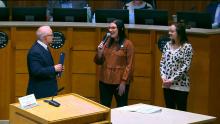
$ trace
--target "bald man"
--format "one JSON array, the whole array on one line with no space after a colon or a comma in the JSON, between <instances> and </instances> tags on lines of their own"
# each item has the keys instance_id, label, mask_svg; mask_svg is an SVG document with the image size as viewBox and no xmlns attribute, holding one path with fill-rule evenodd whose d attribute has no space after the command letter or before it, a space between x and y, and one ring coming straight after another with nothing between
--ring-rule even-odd
<instances>
[{"instance_id":1,"label":"bald man","mask_svg":"<svg viewBox=\"0 0 220 124\"><path fill-rule=\"evenodd\" d=\"M63 66L60 64L54 65L54 62L50 52L48 48L48 46L53 40L53 34L52 29L48 26L40 26L36 32L37 40L33 45L29 51L27 57L27 63L29 74L29 81L27 91L27 95L32 94L34 94L37 99L56 95L58 88L56 76L59 72L63 71Z\"/></svg>"}]
</instances>

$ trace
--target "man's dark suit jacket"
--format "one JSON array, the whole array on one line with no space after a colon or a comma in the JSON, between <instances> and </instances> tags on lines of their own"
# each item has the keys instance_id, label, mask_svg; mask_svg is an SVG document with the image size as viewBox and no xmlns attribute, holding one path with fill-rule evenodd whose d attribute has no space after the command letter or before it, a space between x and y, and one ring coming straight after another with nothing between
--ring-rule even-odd
<instances>
[{"instance_id":1,"label":"man's dark suit jacket","mask_svg":"<svg viewBox=\"0 0 220 124\"><path fill-rule=\"evenodd\" d=\"M27 57L27 62L29 74L29 82L27 90L27 94L31 94L33 93L37 99L51 96L56 95L57 89L58 89L56 77L57 72L56 74L54 67L54 62L50 52L48 51L42 46L39 43L35 42L32 47L29 51Z\"/></svg>"},{"instance_id":2,"label":"man's dark suit jacket","mask_svg":"<svg viewBox=\"0 0 220 124\"><path fill-rule=\"evenodd\" d=\"M212 18L212 24L214 22L216 10L219 3L220 2L212 2L206 7L206 11L210 13Z\"/></svg>"}]
</instances>

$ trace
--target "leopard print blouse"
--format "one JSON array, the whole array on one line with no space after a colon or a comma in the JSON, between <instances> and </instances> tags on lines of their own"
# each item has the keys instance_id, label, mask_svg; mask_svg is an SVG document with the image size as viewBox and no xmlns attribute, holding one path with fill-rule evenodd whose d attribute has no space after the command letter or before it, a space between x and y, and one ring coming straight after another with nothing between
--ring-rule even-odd
<instances>
[{"instance_id":1,"label":"leopard print blouse","mask_svg":"<svg viewBox=\"0 0 220 124\"><path fill-rule=\"evenodd\" d=\"M161 77L168 79L172 79L173 81L171 87L170 85L170 89L181 91L186 91L187 93L190 89L190 85L188 72L190 68L192 58L193 54L193 50L191 44L187 43L184 43L180 48L173 50L171 48L171 41L169 41L164 47L161 60L160 63L160 71Z\"/></svg>"}]
</instances>

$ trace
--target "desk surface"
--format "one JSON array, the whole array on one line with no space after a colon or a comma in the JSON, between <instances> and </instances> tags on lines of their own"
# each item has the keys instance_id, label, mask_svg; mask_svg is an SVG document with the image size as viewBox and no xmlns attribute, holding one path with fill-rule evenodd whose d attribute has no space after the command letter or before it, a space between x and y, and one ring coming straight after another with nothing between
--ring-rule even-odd
<instances>
[{"instance_id":1,"label":"desk surface","mask_svg":"<svg viewBox=\"0 0 220 124\"><path fill-rule=\"evenodd\" d=\"M38 27L42 25L49 25L53 27L77 27L84 28L82 27L91 28L95 28L97 27L102 28L106 28L108 24L109 23L96 23L78 22L47 22L45 21L41 22L37 22L19 21L0 21L0 27L34 27ZM168 26L151 25L147 25L129 24L125 24L125 26L127 29L144 30L149 30L164 31L168 31ZM205 35L212 34L220 34L220 28L218 29L210 29L194 28L190 28L192 29L187 29L187 32L194 34L207 34Z\"/></svg>"},{"instance_id":2,"label":"desk surface","mask_svg":"<svg viewBox=\"0 0 220 124\"><path fill-rule=\"evenodd\" d=\"M136 112L130 112L124 109L118 108L112 109L111 112L111 118L112 124L147 124L145 123L154 124L187 124L206 123L210 123L215 121L216 117L198 114L187 112L176 110L160 107L158 108L161 108L161 111L149 114L145 114ZM134 104L136 105L131 105L131 107L140 105L144 105L142 104ZM150 104L149 106L151 106ZM153 107L155 107L154 105Z\"/></svg>"},{"instance_id":3,"label":"desk surface","mask_svg":"<svg viewBox=\"0 0 220 124\"><path fill-rule=\"evenodd\" d=\"M73 124L77 123L78 124L82 124L90 122L94 122L105 121L109 122L110 120L110 109L100 104L81 96L77 94L71 93L72 94L68 94L56 96L55 95L54 100L55 100L61 104L61 106L60 107L56 107L52 106L47 103L44 102L45 99L52 99L50 98L46 98L37 100L38 106L28 109L21 109L19 103L10 104L10 124L59 124Z\"/></svg>"}]
</instances>

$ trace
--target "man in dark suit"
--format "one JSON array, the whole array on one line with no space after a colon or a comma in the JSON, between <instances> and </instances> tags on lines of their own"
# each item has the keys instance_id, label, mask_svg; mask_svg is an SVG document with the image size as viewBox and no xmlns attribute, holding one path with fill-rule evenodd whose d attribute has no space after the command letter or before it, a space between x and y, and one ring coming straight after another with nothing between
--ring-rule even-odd
<instances>
[{"instance_id":1,"label":"man in dark suit","mask_svg":"<svg viewBox=\"0 0 220 124\"><path fill-rule=\"evenodd\" d=\"M27 62L29 74L29 82L27 90L27 94L34 94L37 99L51 96L56 95L58 88L56 77L57 73L63 71L63 66L60 64L54 65L54 62L51 54L48 48L48 44L52 43L53 38L53 34L52 29L48 26L40 26L36 32L37 38L38 38L29 51L27 57Z\"/></svg>"}]
</instances>

